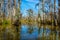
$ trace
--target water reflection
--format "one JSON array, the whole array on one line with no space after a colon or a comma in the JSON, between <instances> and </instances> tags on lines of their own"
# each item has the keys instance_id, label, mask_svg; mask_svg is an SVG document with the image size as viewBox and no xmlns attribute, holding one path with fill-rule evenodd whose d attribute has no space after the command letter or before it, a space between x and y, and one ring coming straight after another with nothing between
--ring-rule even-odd
<instances>
[{"instance_id":1,"label":"water reflection","mask_svg":"<svg viewBox=\"0 0 60 40\"><path fill-rule=\"evenodd\" d=\"M5 30L1 29L0 30L3 30L1 31L0 32L0 40L18 40L16 39L25 40L60 40L59 33L60 32L58 27L57 26L56 30L52 30L51 28L53 27L49 25L45 25L35 24L23 24L19 26L21 27L17 29L21 29L20 30L17 34L15 26L13 26L9 28L8 27L6 28L3 29Z\"/></svg>"},{"instance_id":2,"label":"water reflection","mask_svg":"<svg viewBox=\"0 0 60 40\"><path fill-rule=\"evenodd\" d=\"M21 26L20 39L23 40L52 40L50 39L54 40L60 40L58 38L58 31L56 31L56 33L55 32L50 30L51 29L47 27L50 27L46 25L42 26L44 25L23 25ZM55 38L55 34L56 34L56 39Z\"/></svg>"},{"instance_id":3,"label":"water reflection","mask_svg":"<svg viewBox=\"0 0 60 40\"><path fill-rule=\"evenodd\" d=\"M35 26L34 28L31 24L30 26L26 25L22 25L21 28L22 26L21 31L21 35L20 33L21 37L21 40L29 40L27 39L31 40L29 39L33 40L32 39L36 40L38 37L38 28Z\"/></svg>"}]
</instances>

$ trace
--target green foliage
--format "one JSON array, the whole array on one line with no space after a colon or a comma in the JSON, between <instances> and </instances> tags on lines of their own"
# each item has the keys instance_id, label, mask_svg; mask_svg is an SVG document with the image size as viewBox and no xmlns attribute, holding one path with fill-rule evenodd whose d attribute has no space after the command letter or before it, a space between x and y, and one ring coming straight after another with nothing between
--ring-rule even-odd
<instances>
[{"instance_id":1,"label":"green foliage","mask_svg":"<svg viewBox=\"0 0 60 40\"><path fill-rule=\"evenodd\" d=\"M2 24L3 25L5 25L6 26L10 24L10 21L8 20L4 20Z\"/></svg>"}]
</instances>

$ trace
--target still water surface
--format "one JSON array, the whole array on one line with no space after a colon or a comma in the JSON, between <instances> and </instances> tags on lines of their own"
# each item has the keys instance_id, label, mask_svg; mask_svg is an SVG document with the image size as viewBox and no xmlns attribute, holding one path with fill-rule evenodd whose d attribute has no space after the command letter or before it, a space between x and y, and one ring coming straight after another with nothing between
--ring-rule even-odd
<instances>
[{"instance_id":1,"label":"still water surface","mask_svg":"<svg viewBox=\"0 0 60 40\"><path fill-rule=\"evenodd\" d=\"M21 25L21 28L20 29L21 31L20 31L20 40L60 40L59 38L59 32L58 31L51 31L52 30L46 27L50 27L46 25L46 26L38 26L38 25ZM54 34L56 34L54 35ZM44 28L45 27L45 28ZM56 36L55 36L56 35Z\"/></svg>"},{"instance_id":2,"label":"still water surface","mask_svg":"<svg viewBox=\"0 0 60 40\"><path fill-rule=\"evenodd\" d=\"M32 24L32 25L29 25L29 24L22 24L22 25L21 24L19 29L20 29L18 36L17 35L16 33L15 27L12 26L13 28L11 28L9 29L9 28L4 29L4 31L0 29L0 40L17 40L17 37L18 37L18 39L20 39L20 40L60 40L60 37L59 37L59 30L51 30L51 28L50 27L53 27L49 25L37 25L37 24ZM19 37L18 37L19 36Z\"/></svg>"}]
</instances>

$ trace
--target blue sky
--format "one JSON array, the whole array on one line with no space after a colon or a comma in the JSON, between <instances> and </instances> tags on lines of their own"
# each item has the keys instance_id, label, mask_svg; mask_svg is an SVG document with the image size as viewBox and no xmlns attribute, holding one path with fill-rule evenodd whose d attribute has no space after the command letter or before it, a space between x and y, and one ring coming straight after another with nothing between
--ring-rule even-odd
<instances>
[{"instance_id":1,"label":"blue sky","mask_svg":"<svg viewBox=\"0 0 60 40\"><path fill-rule=\"evenodd\" d=\"M26 10L31 9L37 13L38 9L36 7L35 9L35 4L39 2L38 0L22 0L21 7L21 11L23 14L23 16L26 16L27 15Z\"/></svg>"},{"instance_id":2,"label":"blue sky","mask_svg":"<svg viewBox=\"0 0 60 40\"><path fill-rule=\"evenodd\" d=\"M31 9L37 14L38 13L38 9L37 8L35 8L35 4L37 4L39 2L39 0L22 0L22 2L21 2L21 12L23 14L23 16L26 16L27 14L26 10ZM56 0L56 3L58 3L57 0ZM53 3L53 0L52 0L52 3ZM58 5L56 4L58 8ZM48 7L47 8L48 8ZM41 12L41 11L40 11ZM42 14L42 13L41 14Z\"/></svg>"},{"instance_id":3,"label":"blue sky","mask_svg":"<svg viewBox=\"0 0 60 40\"><path fill-rule=\"evenodd\" d=\"M35 15L38 14L38 6L36 9L35 6L38 2L39 4L39 0L21 0L21 9L20 7L21 13L24 15L22 16L26 16L28 14L26 10L31 9L34 11ZM58 1L56 0L56 8L58 8ZM7 7L6 8L7 0L5 0L5 4L6 3L4 8L6 9ZM49 9L48 5L45 6L47 6L46 9L46 10L50 11L47 9ZM40 10L40 14L42 14L42 11ZM16 3L18 3L18 0L16 0ZM40 5L40 9L42 7L42 5ZM54 3L53 0L50 2ZM12 3L13 3L13 2L12 1Z\"/></svg>"}]
</instances>

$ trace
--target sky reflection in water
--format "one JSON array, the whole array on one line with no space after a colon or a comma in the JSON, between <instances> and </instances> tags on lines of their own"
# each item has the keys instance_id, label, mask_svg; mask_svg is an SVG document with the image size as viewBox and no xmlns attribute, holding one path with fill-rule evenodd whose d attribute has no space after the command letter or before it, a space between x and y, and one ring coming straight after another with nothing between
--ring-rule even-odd
<instances>
[{"instance_id":1,"label":"sky reflection in water","mask_svg":"<svg viewBox=\"0 0 60 40\"><path fill-rule=\"evenodd\" d=\"M22 25L21 28L20 37L21 35L21 40L28 39L32 39L36 40L38 37L38 36L42 37L43 32L43 28L41 28L39 29L37 25L31 26L26 25ZM51 30L47 29L44 29L44 34L45 36L49 36L49 34ZM29 30L32 30L31 34L30 32L29 34Z\"/></svg>"}]
</instances>

